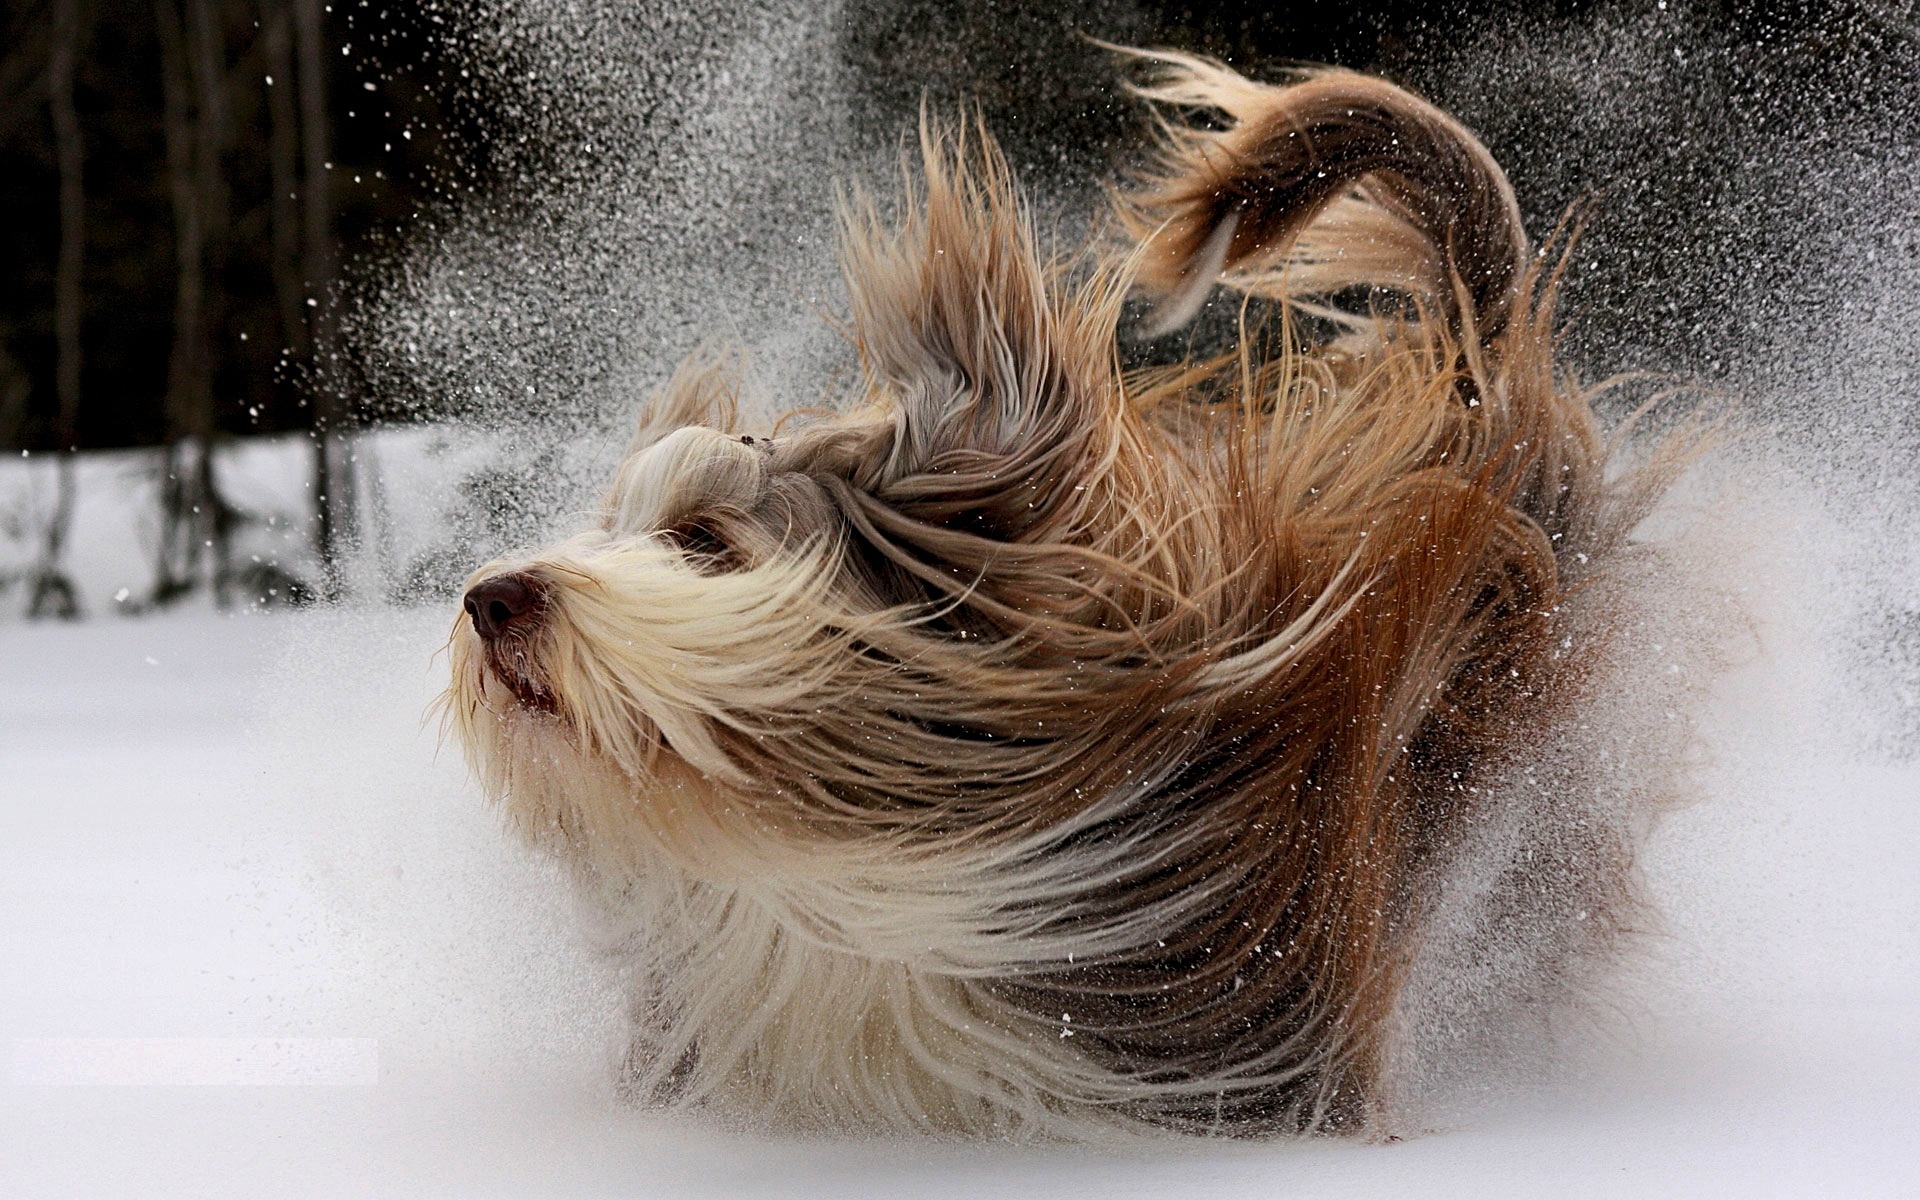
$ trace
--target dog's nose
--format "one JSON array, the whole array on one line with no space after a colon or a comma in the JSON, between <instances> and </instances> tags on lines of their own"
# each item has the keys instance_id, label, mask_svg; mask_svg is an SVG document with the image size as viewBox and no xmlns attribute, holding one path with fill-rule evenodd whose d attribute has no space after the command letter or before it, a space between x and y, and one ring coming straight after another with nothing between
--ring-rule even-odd
<instances>
[{"instance_id":1,"label":"dog's nose","mask_svg":"<svg viewBox=\"0 0 1920 1200\"><path fill-rule=\"evenodd\" d=\"M525 574L509 573L486 579L470 588L464 598L464 608L481 637L492 640L511 630L521 633L537 616L543 596L540 583Z\"/></svg>"}]
</instances>

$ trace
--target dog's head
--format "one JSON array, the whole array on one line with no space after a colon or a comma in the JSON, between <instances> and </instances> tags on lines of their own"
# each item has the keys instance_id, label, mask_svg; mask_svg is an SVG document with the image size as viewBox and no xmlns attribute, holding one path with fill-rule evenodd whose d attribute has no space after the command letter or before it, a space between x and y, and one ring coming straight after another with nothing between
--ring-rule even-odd
<instances>
[{"instance_id":1,"label":"dog's head","mask_svg":"<svg viewBox=\"0 0 1920 1200\"><path fill-rule=\"evenodd\" d=\"M574 853L613 853L638 830L702 859L728 827L758 845L783 829L817 843L847 829L902 828L935 809L957 813L1017 784L1027 803L999 810L986 823L1030 827L1057 787L1035 787L1043 758L1111 726L1111 705L1157 637L1205 624L1162 571L1140 570L1141 551L1182 502L1177 490L1144 486L1111 348L1122 288L1111 271L1068 281L1040 250L997 154L935 135L927 138L923 192L899 229L884 229L870 205L855 205L847 221L846 264L864 387L850 411L766 436L739 428L728 364L710 359L686 364L649 404L592 528L530 557L492 562L472 575L454 635L448 711L483 778L532 837L566 839ZM1098 768L1066 758L1063 787Z\"/></svg>"}]
</instances>

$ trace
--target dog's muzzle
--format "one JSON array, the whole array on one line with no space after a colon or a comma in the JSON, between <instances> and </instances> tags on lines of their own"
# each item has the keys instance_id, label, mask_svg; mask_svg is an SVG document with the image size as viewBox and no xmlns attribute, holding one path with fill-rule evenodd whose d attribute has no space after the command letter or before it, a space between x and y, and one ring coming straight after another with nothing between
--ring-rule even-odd
<instances>
[{"instance_id":1,"label":"dog's muzzle","mask_svg":"<svg viewBox=\"0 0 1920 1200\"><path fill-rule=\"evenodd\" d=\"M484 660L491 675L511 691L522 709L550 713L557 711L557 700L538 667L534 650L548 610L549 585L537 577L521 572L509 572L482 580L467 591L462 605L484 649Z\"/></svg>"},{"instance_id":2,"label":"dog's muzzle","mask_svg":"<svg viewBox=\"0 0 1920 1200\"><path fill-rule=\"evenodd\" d=\"M536 626L545 607L545 587L540 581L526 574L515 572L492 577L475 585L466 592L463 605L477 633L488 642L511 636L524 637Z\"/></svg>"}]
</instances>

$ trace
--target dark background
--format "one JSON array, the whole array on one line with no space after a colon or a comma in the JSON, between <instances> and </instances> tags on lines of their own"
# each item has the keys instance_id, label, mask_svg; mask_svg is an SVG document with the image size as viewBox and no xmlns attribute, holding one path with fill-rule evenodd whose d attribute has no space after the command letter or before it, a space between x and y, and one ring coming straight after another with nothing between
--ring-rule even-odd
<instances>
[{"instance_id":1,"label":"dark background","mask_svg":"<svg viewBox=\"0 0 1920 1200\"><path fill-rule=\"evenodd\" d=\"M77 440L81 448L157 444L176 434L165 408L180 269L165 127L164 51L155 14L172 3L183 26L193 1L79 0L82 16L73 94L84 146L85 241L82 391ZM343 1L324 15L325 142L331 214L325 231L348 269L369 269L397 239L419 235L463 188L481 185L488 174L487 103L439 65L434 25L411 3L381 7ZM313 423L313 405L304 401L307 295L326 302L332 280L310 280L296 262L288 280L277 279L271 155L273 62L264 42L262 18L299 0L207 0L221 46L220 96L226 105L213 134L227 209L208 237L207 305L217 429L233 434L305 428ZM0 449L52 450L59 446L55 379L54 278L60 241L59 170L47 95L52 9L48 0L7 0L4 63L0 65L0 278ZM281 305L281 283L291 285L302 302L291 315ZM296 79L275 80L282 92L297 92ZM296 173L289 190L305 190Z\"/></svg>"},{"instance_id":2,"label":"dark background","mask_svg":"<svg viewBox=\"0 0 1920 1200\"><path fill-rule=\"evenodd\" d=\"M1460 107L1440 62L1464 29L1516 30L1648 8L1587 2L1447 3L978 4L947 0L852 0L841 45L856 87L888 130L887 114L911 113L923 90L976 98L1017 158L1040 163L1075 157L1095 171L1138 118L1114 97L1108 61L1079 39L1082 33L1202 50L1247 69L1303 59L1379 71ZM168 3L189 17L193 0L82 0L73 94L83 146L84 246L81 393L75 442L82 448L157 444L183 432L166 407L180 270L164 125L163 50L155 14ZM495 183L489 133L514 99L447 69L449 50L432 6L345 0L324 12L329 226L343 271L369 275L407 239L434 236L437 220ZM215 428L230 435L311 427L309 308L284 309L282 286L331 304L333 285L275 261L270 95L263 19L301 0L204 0L219 24L225 105L216 156L228 201L219 228L208 230L207 329ZM1585 125L1548 91L1505 88L1505 107L1467 114L1512 172L1537 230L1583 194L1601 195L1603 238L1630 224L1634 242L1671 248L1619 266L1642 290L1666 274L1671 302L1709 321L1666 345L1630 312L1613 314L1605 333L1667 366L1712 371L1714 281L1708 273L1661 269L1675 247L1737 255L1739 238L1705 207L1676 203L1656 215L1629 211L1651 193L1708 194L1754 149L1738 139L1650 142L1644 129L1624 129L1625 144ZM1705 119L1750 130L1756 139L1843 137L1850 121L1871 120L1876 138L1914 142L1915 28L1868 5L1717 2L1693 5L1686 17L1714 59L1701 65L1716 111L1671 114L1680 127ZM59 447L53 287L60 242L59 172L47 94L51 0L6 0L0 97L0 451ZM335 364L355 415L406 416L357 391L348 365ZM1576 153L1543 156L1538 147L1558 140ZM1604 291L1613 279L1584 279L1588 291Z\"/></svg>"},{"instance_id":3,"label":"dark background","mask_svg":"<svg viewBox=\"0 0 1920 1200\"><path fill-rule=\"evenodd\" d=\"M458 398L419 369L391 387L377 347L351 337L350 306L378 290L383 271L474 214L525 203L542 165L541 119L513 79L511 46L475 46L488 35L466 6L362 0L5 0L0 25L0 452L163 446L184 559L161 567L156 602L202 575L195 547L231 532L204 449L231 435L316 430L335 438L373 420L432 420L459 412ZM1920 172L1920 25L1900 7L1875 0L1411 3L1192 3L1104 0L1028 5L937 0L847 0L831 42L861 128L886 143L908 125L922 98L977 101L1024 173L1090 181L1109 174L1136 142L1141 114L1115 92L1112 62L1088 37L1201 50L1252 73L1306 60L1382 72L1460 114L1512 173L1532 230L1544 235L1575 202L1592 201L1592 218L1567 297L1575 360L1731 384L1774 369L1765 342L1878 319L1861 279L1920 271L1919 217L1900 171ZM1874 271L1837 269L1862 236L1832 218L1866 180ZM325 436L317 441L315 496L350 500ZM324 569L350 517L316 500L316 536ZM61 515L55 515L41 576L58 567ZM1880 357L1912 365L1910 350L1894 346ZM62 247L78 265L60 285ZM61 300L72 310L62 350Z\"/></svg>"}]
</instances>

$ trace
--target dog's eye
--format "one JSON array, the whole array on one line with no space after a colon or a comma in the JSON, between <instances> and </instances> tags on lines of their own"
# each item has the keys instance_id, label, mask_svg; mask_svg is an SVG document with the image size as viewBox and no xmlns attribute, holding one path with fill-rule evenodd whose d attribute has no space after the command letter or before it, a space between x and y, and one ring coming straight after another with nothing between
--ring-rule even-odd
<instances>
[{"instance_id":1,"label":"dog's eye","mask_svg":"<svg viewBox=\"0 0 1920 1200\"><path fill-rule=\"evenodd\" d=\"M737 552L707 524L699 521L684 521L661 530L660 535L671 545L685 553L696 567L704 571L719 571L732 569L740 565Z\"/></svg>"}]
</instances>

